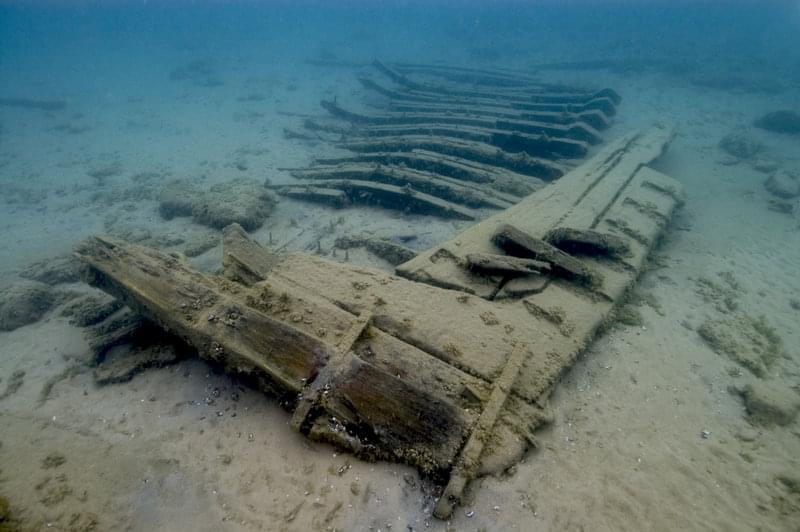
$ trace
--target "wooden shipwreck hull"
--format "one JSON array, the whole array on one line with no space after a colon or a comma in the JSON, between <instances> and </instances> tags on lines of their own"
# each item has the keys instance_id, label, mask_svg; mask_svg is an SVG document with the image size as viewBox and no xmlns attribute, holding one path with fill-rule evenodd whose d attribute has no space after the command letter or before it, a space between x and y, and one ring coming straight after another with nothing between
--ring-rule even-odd
<instances>
[{"instance_id":1,"label":"wooden shipwreck hull","mask_svg":"<svg viewBox=\"0 0 800 532\"><path fill-rule=\"evenodd\" d=\"M659 128L623 137L604 148L591 160L509 208L397 267L396 275L301 254L275 255L254 241L238 226L227 227L224 236L224 276L210 276L193 271L182 258L99 236L86 241L76 253L86 265L86 281L118 297L143 316L196 347L201 356L219 362L233 372L250 375L266 389L291 399L293 428L312 438L327 441L367 458L397 460L412 464L447 484L435 510L436 517L448 518L468 482L480 474L510 467L535 443L534 431L547 421L547 400L560 373L570 366L635 280L651 250L680 201L681 189L677 181L646 166L663 153L671 139L670 130Z\"/></svg>"}]
</instances>

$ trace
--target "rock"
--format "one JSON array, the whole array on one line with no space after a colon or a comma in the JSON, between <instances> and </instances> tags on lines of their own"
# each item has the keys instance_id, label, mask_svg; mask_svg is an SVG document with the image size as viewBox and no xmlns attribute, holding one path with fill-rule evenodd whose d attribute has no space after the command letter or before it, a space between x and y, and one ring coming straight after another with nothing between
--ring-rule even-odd
<instances>
[{"instance_id":1,"label":"rock","mask_svg":"<svg viewBox=\"0 0 800 532\"><path fill-rule=\"evenodd\" d=\"M159 212L165 220L170 220L175 217L188 216L192 215L192 205L199 194L199 190L186 180L173 180L164 187L159 195Z\"/></svg>"},{"instance_id":2,"label":"rock","mask_svg":"<svg viewBox=\"0 0 800 532\"><path fill-rule=\"evenodd\" d=\"M244 178L239 178L214 185L206 191L199 190L187 181L173 181L164 188L159 197L159 211L162 217L167 220L180 216L192 216L196 222L219 230L232 223L237 223L249 231L259 228L272 211L275 203L274 197L259 182Z\"/></svg>"},{"instance_id":3,"label":"rock","mask_svg":"<svg viewBox=\"0 0 800 532\"><path fill-rule=\"evenodd\" d=\"M790 388L776 381L757 381L746 385L741 392L749 418L754 422L766 426L777 425L784 426L790 424L795 419L800 408L800 395Z\"/></svg>"},{"instance_id":4,"label":"rock","mask_svg":"<svg viewBox=\"0 0 800 532\"><path fill-rule=\"evenodd\" d=\"M74 283L79 281L79 262L71 255L65 255L63 256L53 257L32 263L25 268L20 274L22 278L43 283L48 285L52 285L68 283Z\"/></svg>"},{"instance_id":5,"label":"rock","mask_svg":"<svg viewBox=\"0 0 800 532\"><path fill-rule=\"evenodd\" d=\"M754 121L754 125L759 128L774 132L785 134L796 135L800 135L800 114L789 110L781 110L768 113Z\"/></svg>"},{"instance_id":6,"label":"rock","mask_svg":"<svg viewBox=\"0 0 800 532\"><path fill-rule=\"evenodd\" d=\"M56 301L56 293L52 291L48 285L34 281L22 281L0 291L0 331L10 331L39 320L45 313L49 311Z\"/></svg>"},{"instance_id":7,"label":"rock","mask_svg":"<svg viewBox=\"0 0 800 532\"><path fill-rule=\"evenodd\" d=\"M238 223L248 232L259 228L272 211L275 204L274 198L260 182L244 178L218 184L213 186L197 200L192 204L192 216L197 222L217 229L221 229L233 223Z\"/></svg>"},{"instance_id":8,"label":"rock","mask_svg":"<svg viewBox=\"0 0 800 532\"><path fill-rule=\"evenodd\" d=\"M739 159L751 159L763 151L763 145L757 140L747 135L739 133L731 133L722 138L719 143L719 147L728 154Z\"/></svg>"},{"instance_id":9,"label":"rock","mask_svg":"<svg viewBox=\"0 0 800 532\"><path fill-rule=\"evenodd\" d=\"M765 186L768 191L779 198L790 199L799 195L800 195L800 180L796 179L793 175L785 171L778 171L765 181Z\"/></svg>"}]
</instances>

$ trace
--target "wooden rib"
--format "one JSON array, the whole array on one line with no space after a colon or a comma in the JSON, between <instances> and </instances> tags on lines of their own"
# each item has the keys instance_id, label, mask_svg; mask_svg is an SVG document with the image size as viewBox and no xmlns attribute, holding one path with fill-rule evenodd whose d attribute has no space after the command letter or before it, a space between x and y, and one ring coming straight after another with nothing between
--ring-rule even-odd
<instances>
[{"instance_id":1,"label":"wooden rib","mask_svg":"<svg viewBox=\"0 0 800 532\"><path fill-rule=\"evenodd\" d=\"M601 93L578 92L566 87L561 90L548 92L538 87L530 87L526 90L506 91L497 90L493 91L469 90L453 86L440 86L420 83L410 79L400 72L377 61L372 62L378 70L399 85L406 87L409 92L424 95L438 95L443 94L449 97L458 96L496 99L501 98L510 100L531 101L543 103L584 103L602 96L608 96L609 92L605 90Z\"/></svg>"},{"instance_id":2,"label":"wooden rib","mask_svg":"<svg viewBox=\"0 0 800 532\"><path fill-rule=\"evenodd\" d=\"M353 203L366 203L392 209L464 220L475 220L480 217L474 210L458 205L454 203L422 192L415 191L409 187L399 187L394 185L358 180L329 180L325 182L324 189L341 190L346 193L349 201ZM292 194L299 196L306 190L314 190L318 188L316 182L309 182L289 185L270 186L282 195Z\"/></svg>"},{"instance_id":3,"label":"wooden rib","mask_svg":"<svg viewBox=\"0 0 800 532\"><path fill-rule=\"evenodd\" d=\"M322 186L303 186L289 185L291 186L282 187L278 189L281 195L294 199L310 201L325 204L335 208L344 208L350 201L345 191L339 189Z\"/></svg>"},{"instance_id":4,"label":"wooden rib","mask_svg":"<svg viewBox=\"0 0 800 532\"><path fill-rule=\"evenodd\" d=\"M607 98L601 105L589 101L585 104L539 103L528 101L517 101L499 100L495 98L485 98L447 97L443 95L426 95L388 88L369 78L360 76L359 80L364 87L390 98L401 100L406 100L430 103L449 103L470 106L476 106L519 109L534 111L569 112L577 113L595 109L603 112L608 116L612 116L617 112L612 101L609 109Z\"/></svg>"},{"instance_id":5,"label":"wooden rib","mask_svg":"<svg viewBox=\"0 0 800 532\"><path fill-rule=\"evenodd\" d=\"M491 165L464 159L454 156L423 150L413 150L405 152L368 152L346 157L330 158L316 158L315 163L323 165L332 165L350 162L367 162L384 164L403 165L407 167L431 172L462 181L491 184L492 188L516 196L523 197L544 186L545 182L537 178L517 173Z\"/></svg>"},{"instance_id":6,"label":"wooden rib","mask_svg":"<svg viewBox=\"0 0 800 532\"><path fill-rule=\"evenodd\" d=\"M452 115L440 113L389 113L378 115L370 115L352 112L344 109L336 103L322 100L321 104L331 115L357 124L386 125L418 124L427 123L454 124L512 131L523 133L545 134L552 137L579 140L594 144L600 143L602 139L598 131L586 124L578 123L567 125L521 120L494 119Z\"/></svg>"},{"instance_id":7,"label":"wooden rib","mask_svg":"<svg viewBox=\"0 0 800 532\"><path fill-rule=\"evenodd\" d=\"M482 84L491 85L494 80L510 85L517 84L528 89L533 88L553 93L576 92L575 88L561 84L545 83L523 71L508 69L481 69L443 65L422 65L406 63L393 63L394 69L404 74L416 72L457 80L461 79L471 84ZM594 96L607 96L618 106L622 99L614 90L607 88L593 93Z\"/></svg>"},{"instance_id":8,"label":"wooden rib","mask_svg":"<svg viewBox=\"0 0 800 532\"><path fill-rule=\"evenodd\" d=\"M484 405L480 416L475 424L452 472L447 485L434 510L434 515L442 520L450 517L456 504L460 504L465 487L477 474L485 445L490 439L494 428L521 370L527 354L527 346L518 343L512 349L500 376L493 384L491 395Z\"/></svg>"},{"instance_id":9,"label":"wooden rib","mask_svg":"<svg viewBox=\"0 0 800 532\"><path fill-rule=\"evenodd\" d=\"M523 133L501 129L434 123L420 123L418 124L369 126L352 130L353 134L372 137L410 135L429 135L446 138L455 138L487 143L513 153L523 151L531 155L548 159L583 158L588 152L588 143L579 140L553 138L546 135Z\"/></svg>"},{"instance_id":10,"label":"wooden rib","mask_svg":"<svg viewBox=\"0 0 800 532\"><path fill-rule=\"evenodd\" d=\"M455 156L464 159L508 169L518 173L533 176L546 181L552 181L562 176L568 167L566 165L533 157L525 153L508 153L503 150L485 143L455 139L443 139L427 136L399 136L338 143L339 147L356 152L408 151L419 149Z\"/></svg>"},{"instance_id":11,"label":"wooden rib","mask_svg":"<svg viewBox=\"0 0 800 532\"><path fill-rule=\"evenodd\" d=\"M522 72L502 69L481 69L448 65L415 64L409 63L393 63L394 68L398 71L404 73L422 73L434 75L447 79L460 80L469 83L492 85L496 83L503 84L507 83L511 86L546 86L535 78Z\"/></svg>"},{"instance_id":12,"label":"wooden rib","mask_svg":"<svg viewBox=\"0 0 800 532\"><path fill-rule=\"evenodd\" d=\"M597 110L589 110L578 113L534 110L535 111L526 111L508 106L504 107L497 106L493 107L477 105L473 106L447 102L418 102L413 100L391 99L388 105L389 109L396 112L413 113L444 113L542 122L548 123L567 124L582 122L598 130L603 130L609 128L609 123L605 114Z\"/></svg>"},{"instance_id":13,"label":"wooden rib","mask_svg":"<svg viewBox=\"0 0 800 532\"><path fill-rule=\"evenodd\" d=\"M380 165L356 162L330 166L318 166L292 171L292 176L299 179L324 180L351 180L373 181L402 187L411 186L415 190L474 208L485 207L503 209L515 204L520 198L489 190L485 187L477 186L427 172L390 165Z\"/></svg>"}]
</instances>

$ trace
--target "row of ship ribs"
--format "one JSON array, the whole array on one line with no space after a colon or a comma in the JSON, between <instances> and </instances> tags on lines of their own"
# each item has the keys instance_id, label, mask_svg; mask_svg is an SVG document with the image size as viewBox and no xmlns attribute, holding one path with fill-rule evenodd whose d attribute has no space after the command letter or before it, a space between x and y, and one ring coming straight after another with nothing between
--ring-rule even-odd
<instances>
[{"instance_id":1,"label":"row of ship ribs","mask_svg":"<svg viewBox=\"0 0 800 532\"><path fill-rule=\"evenodd\" d=\"M305 134L287 130L287 137L325 140L340 151L341 155L316 159L309 167L289 169L296 182L273 186L278 193L296 199L318 202L341 208L354 204L366 204L413 213L473 221L508 207L574 168L587 154L591 146L599 144L621 98L611 89L589 91L567 86L542 83L519 72L491 71L433 65L396 64L388 66L375 60L369 72L358 77L363 87L377 94L377 110L361 111L347 109L336 100L320 102L329 115L304 120Z\"/></svg>"}]
</instances>

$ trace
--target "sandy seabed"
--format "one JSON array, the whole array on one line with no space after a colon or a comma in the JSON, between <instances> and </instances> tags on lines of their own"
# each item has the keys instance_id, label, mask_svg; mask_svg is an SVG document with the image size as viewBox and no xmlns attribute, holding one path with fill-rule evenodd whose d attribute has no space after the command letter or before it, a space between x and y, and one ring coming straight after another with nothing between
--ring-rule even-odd
<instances>
[{"instance_id":1,"label":"sandy seabed","mask_svg":"<svg viewBox=\"0 0 800 532\"><path fill-rule=\"evenodd\" d=\"M797 140L746 128L763 112L799 104L786 96L699 88L652 73L622 77L602 72L568 74L618 89L624 99L607 139L656 122L674 122L679 134L657 168L682 182L688 197L635 292L632 304L642 322L616 326L596 341L556 388L552 402L555 421L539 433L540 446L504 476L473 482L467 504L447 523L430 518L432 486L412 469L395 464L363 462L328 446L309 442L288 427L289 414L274 400L196 359L141 373L125 384L96 386L90 371L71 370L89 349L81 331L55 310L40 321L0 335L0 393L16 372L25 371L20 387L0 400L0 492L27 530L49 530L799 530L800 511L800 424L762 425L750 418L739 392L751 381L767 381L795 393L800 385L800 311L791 304L800 299L800 220L770 209L764 174L747 161L732 161L717 145L731 131L747 133L764 143L763 159L790 171L800 171ZM319 114L318 100L336 93L355 103L365 96L350 70L306 66L254 75L241 66L228 72L223 85L208 87L176 80L155 94L145 84L73 95L65 112L1 108L0 182L2 186L0 284L10 284L33 261L67 253L81 239L93 233L142 234L166 243L202 236L209 230L181 217L167 222L159 216L155 193L166 179L188 178L206 186L240 176L279 183L292 179L278 168L303 165L330 147L284 138L283 127L297 128L304 114ZM330 249L336 236L369 232L382 236L417 234L416 247L423 249L462 230L467 224L364 208L339 211L284 199L254 237L287 251ZM696 331L704 325L738 316L764 320L782 340L781 355L762 380L707 344ZM222 252L217 246L191 260L198 268L217 269ZM350 251L350 261L386 269L390 266L362 251ZM734 302L735 311L719 307L719 291Z\"/></svg>"}]
</instances>

